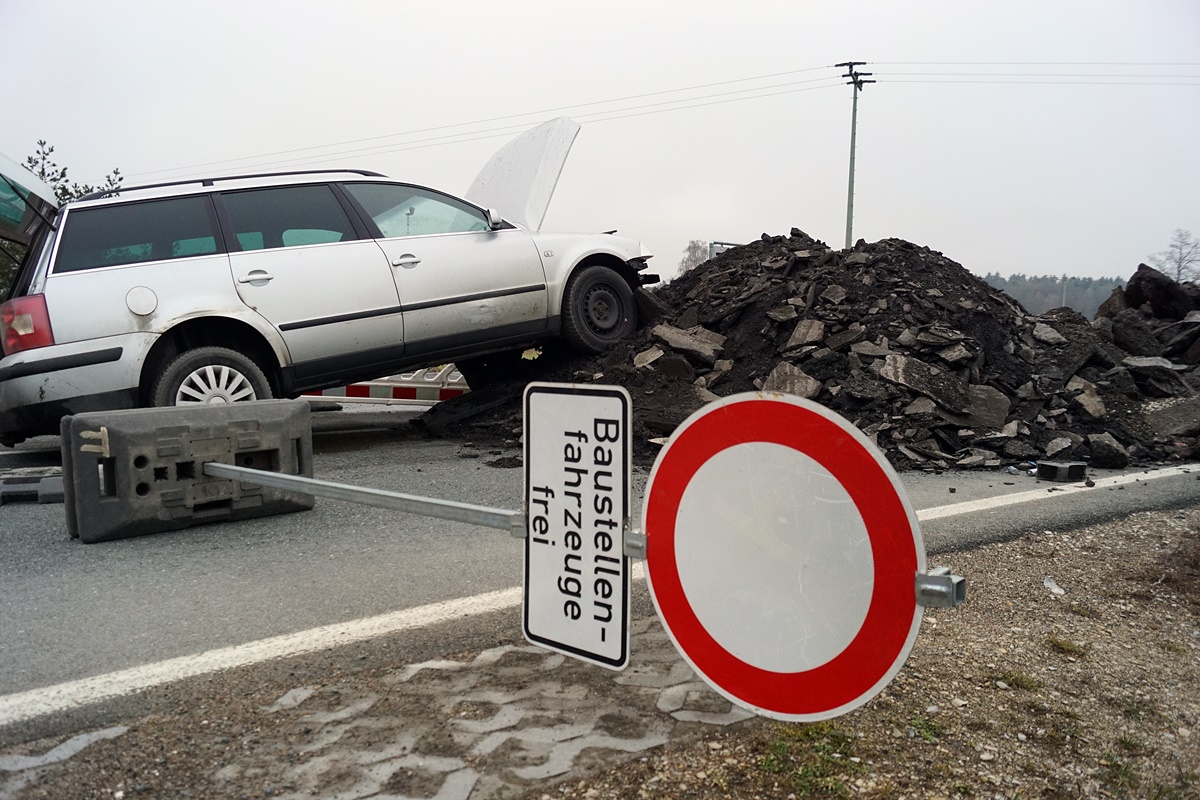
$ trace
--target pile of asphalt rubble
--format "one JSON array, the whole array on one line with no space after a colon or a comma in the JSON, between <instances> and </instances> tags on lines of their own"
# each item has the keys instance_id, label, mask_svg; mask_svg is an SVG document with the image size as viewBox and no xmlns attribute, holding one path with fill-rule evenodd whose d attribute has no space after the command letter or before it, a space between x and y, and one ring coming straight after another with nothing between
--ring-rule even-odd
<instances>
[{"instance_id":1,"label":"pile of asphalt rubble","mask_svg":"<svg viewBox=\"0 0 1200 800\"><path fill-rule=\"evenodd\" d=\"M1145 264L1103 304L1094 322L1065 307L1037 316L939 252L895 238L838 251L794 228L789 236L768 236L725 252L639 299L643 325L632 339L592 359L549 349L512 378L440 405L421 420L433 431L472 439L516 441L521 431L520 392L530 379L623 385L633 398L635 450L651 455L680 422L713 398L748 391L784 392L811 399L846 417L875 442L897 469L1030 467L1040 461L1086 461L1099 468L1200 458L1200 286L1177 283Z\"/></svg>"}]
</instances>

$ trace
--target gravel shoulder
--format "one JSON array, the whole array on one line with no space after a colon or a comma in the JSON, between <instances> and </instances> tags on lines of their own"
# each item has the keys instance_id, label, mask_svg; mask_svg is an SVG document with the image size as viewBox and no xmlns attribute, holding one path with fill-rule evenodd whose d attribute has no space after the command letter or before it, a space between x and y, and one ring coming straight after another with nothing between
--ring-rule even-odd
<instances>
[{"instance_id":1,"label":"gravel shoulder","mask_svg":"<svg viewBox=\"0 0 1200 800\"><path fill-rule=\"evenodd\" d=\"M1138 514L1120 521L1065 533L1044 531L1020 540L942 556L941 561L968 577L968 600L960 609L927 614L910 659L891 685L866 706L826 723L800 725L754 720L733 731L715 731L581 781L529 793L528 799L569 798L1047 797L1200 798L1200 510Z\"/></svg>"},{"instance_id":2,"label":"gravel shoulder","mask_svg":"<svg viewBox=\"0 0 1200 800\"><path fill-rule=\"evenodd\" d=\"M677 722L662 710L662 695L627 686L639 670L614 673L521 646L510 613L494 616L490 650L470 649L443 629L331 650L307 661L286 660L161 687L61 735L29 741L0 740L0 799L9 800L76 798L450 798L587 798L1022 797L1200 797L1200 509L1145 513L1070 532L1042 531L1014 541L941 555L933 561L968 577L968 601L958 609L927 614L910 659L887 690L862 708L826 723L795 725L756 719L722 724ZM481 743L503 727L504 714L524 714L525 733L568 729L593 718L603 741L644 743L580 749L567 773L537 778L547 754L514 739L481 755ZM678 671L679 661L660 643L658 660L641 664L647 680ZM651 638L666 641L643 603L635 608L645 660ZM720 698L697 684L679 702L721 714ZM80 731L110 731L60 759L48 757ZM465 776L473 782L456 789L452 782Z\"/></svg>"}]
</instances>

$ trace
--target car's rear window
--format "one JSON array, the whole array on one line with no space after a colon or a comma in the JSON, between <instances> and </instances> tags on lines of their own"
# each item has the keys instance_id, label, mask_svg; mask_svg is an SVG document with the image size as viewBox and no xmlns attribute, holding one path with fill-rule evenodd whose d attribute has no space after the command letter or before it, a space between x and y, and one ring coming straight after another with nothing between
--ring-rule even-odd
<instances>
[{"instance_id":1,"label":"car's rear window","mask_svg":"<svg viewBox=\"0 0 1200 800\"><path fill-rule=\"evenodd\" d=\"M55 272L66 272L144 262L182 258L217 253L220 247L215 232L207 196L194 196L103 207L72 210L67 215L59 246Z\"/></svg>"}]
</instances>

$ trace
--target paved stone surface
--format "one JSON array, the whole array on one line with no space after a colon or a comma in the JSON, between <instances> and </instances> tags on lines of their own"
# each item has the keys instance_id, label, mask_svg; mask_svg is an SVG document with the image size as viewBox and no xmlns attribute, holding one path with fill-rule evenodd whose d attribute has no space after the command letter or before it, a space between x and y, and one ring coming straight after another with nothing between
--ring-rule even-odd
<instances>
[{"instance_id":1,"label":"paved stone surface","mask_svg":"<svg viewBox=\"0 0 1200 800\"><path fill-rule=\"evenodd\" d=\"M128 728L124 726L116 726L110 728L77 735L39 756L0 755L0 771L9 772L23 772L36 768L65 761L75 755L94 742L118 737L127 732Z\"/></svg>"},{"instance_id":2,"label":"paved stone surface","mask_svg":"<svg viewBox=\"0 0 1200 800\"><path fill-rule=\"evenodd\" d=\"M494 800L586 773L713 726L728 726L753 717L710 690L678 655L655 616L633 620L630 667L617 673L530 645L512 644L487 649L466 660L437 659L395 666L366 681L353 677L323 685L298 685L271 699L262 698L243 716L239 734L222 728L222 733L244 744L224 750L219 760L192 753L190 770L207 797L243 797L248 787L270 787L269 797L293 800L393 800L415 798L446 800ZM109 763L108 751L91 752L96 742L126 733L122 748L174 749L181 740L194 741L196 720L180 718L174 733L158 730L150 717L126 719L128 725L85 733L41 754L33 747L0 758L0 800L24 797L24 788L69 780L72 758Z\"/></svg>"},{"instance_id":3,"label":"paved stone surface","mask_svg":"<svg viewBox=\"0 0 1200 800\"><path fill-rule=\"evenodd\" d=\"M471 661L432 660L403 667L384 677L392 696L351 686L305 687L291 691L270 708L270 714L290 714L304 734L293 757L271 767L251 760L225 765L215 777L232 788L249 779L290 787L284 798L398 798L479 799L499 796L609 760L616 753L635 754L663 744L687 724L728 725L751 717L711 691L679 657L655 618L635 621L632 665L608 681L596 681L596 667L532 646L503 646L484 651Z\"/></svg>"}]
</instances>

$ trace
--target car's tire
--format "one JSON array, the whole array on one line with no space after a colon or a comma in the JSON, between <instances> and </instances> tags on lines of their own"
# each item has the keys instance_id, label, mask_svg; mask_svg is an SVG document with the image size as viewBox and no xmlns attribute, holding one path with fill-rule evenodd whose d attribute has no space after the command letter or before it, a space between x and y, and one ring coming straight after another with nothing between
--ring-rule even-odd
<instances>
[{"instance_id":1,"label":"car's tire","mask_svg":"<svg viewBox=\"0 0 1200 800\"><path fill-rule=\"evenodd\" d=\"M238 352L224 347L208 346L185 351L168 363L154 384L151 393L151 403L155 406L173 406L197 403L224 403L268 399L273 396L269 382L262 370L253 360Z\"/></svg>"},{"instance_id":2,"label":"car's tire","mask_svg":"<svg viewBox=\"0 0 1200 800\"><path fill-rule=\"evenodd\" d=\"M637 324L637 310L632 290L627 282L614 270L604 266L597 265L582 269L571 276L565 288L562 310L562 328L564 337L574 347L585 352L600 353L633 333Z\"/></svg>"}]
</instances>

